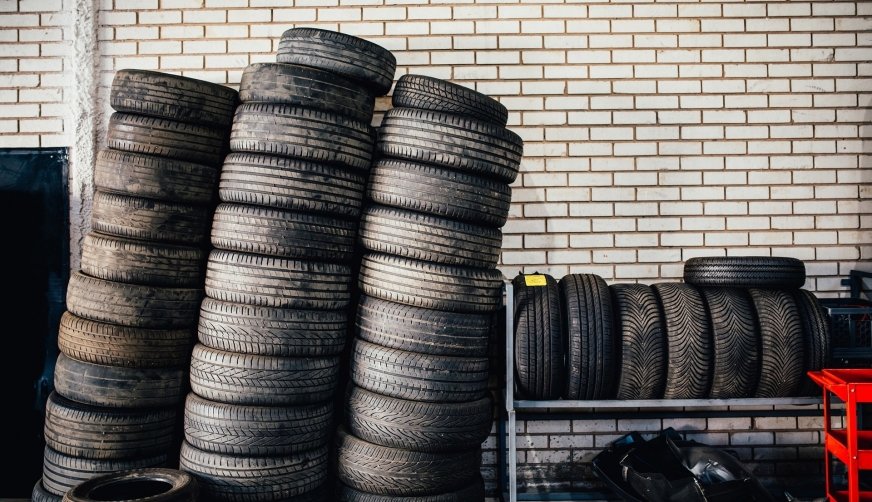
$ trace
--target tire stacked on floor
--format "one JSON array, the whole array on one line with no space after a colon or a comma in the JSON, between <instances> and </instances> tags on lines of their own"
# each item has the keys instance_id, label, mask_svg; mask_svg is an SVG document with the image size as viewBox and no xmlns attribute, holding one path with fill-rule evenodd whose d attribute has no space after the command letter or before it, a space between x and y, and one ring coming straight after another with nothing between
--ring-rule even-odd
<instances>
[{"instance_id":1,"label":"tire stacked on floor","mask_svg":"<svg viewBox=\"0 0 872 502\"><path fill-rule=\"evenodd\" d=\"M283 33L276 63L253 64L244 70L240 88L241 104L235 113L228 154L221 173L218 204L211 232L212 246L206 273L206 296L201 305L197 343L191 359L191 392L186 400L180 467L197 477L203 498L216 501L323 500L327 492L329 443L334 429L333 404L347 332L353 281L352 266L360 208L374 147L374 132L370 124L375 96L388 92L396 63L389 51L362 39L324 30L292 29Z\"/></svg>"},{"instance_id":2,"label":"tire stacked on floor","mask_svg":"<svg viewBox=\"0 0 872 502\"><path fill-rule=\"evenodd\" d=\"M109 120L108 148L98 152L94 173L95 192L91 231L84 238L80 271L73 273L68 285L67 308L60 321L58 344L61 352L56 363L54 386L46 405L44 475L34 488L33 500L57 500L72 487L94 476L122 470L176 464L181 404L187 389L187 371L204 276L204 250L220 167L237 98L236 90L199 80L142 70L121 70L116 73L110 93L111 105L116 111Z\"/></svg>"},{"instance_id":3,"label":"tire stacked on floor","mask_svg":"<svg viewBox=\"0 0 872 502\"><path fill-rule=\"evenodd\" d=\"M398 80L393 95L394 108L386 114L379 130L378 147L382 157L373 168L360 228L360 242L365 249L359 279L361 297L357 307L356 334L351 356L351 378L345 408L345 423L337 434L340 501L473 501L485 498L480 474L481 444L491 429L493 404L488 391L489 369L489 340L494 313L500 304L503 276L496 268L502 238L500 229L507 217L511 194L509 185L517 175L522 149L521 139L505 128L507 112L498 102L477 92L438 79L407 74Z\"/></svg>"},{"instance_id":4,"label":"tire stacked on floor","mask_svg":"<svg viewBox=\"0 0 872 502\"><path fill-rule=\"evenodd\" d=\"M557 281L541 274L515 277L515 360L517 393L525 398L586 400L607 399L708 399L790 397L818 394L816 386L805 376L807 371L824 368L829 359L829 327L822 307L813 294L800 288L806 279L803 262L789 258L765 257L693 258L685 264L685 283L615 284L608 286L602 278L591 274L570 274Z\"/></svg>"}]
</instances>

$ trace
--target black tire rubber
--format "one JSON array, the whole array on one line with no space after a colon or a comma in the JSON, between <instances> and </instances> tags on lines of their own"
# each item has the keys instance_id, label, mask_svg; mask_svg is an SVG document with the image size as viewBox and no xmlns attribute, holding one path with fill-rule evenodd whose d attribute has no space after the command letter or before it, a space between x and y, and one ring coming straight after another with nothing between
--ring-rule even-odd
<instances>
[{"instance_id":1,"label":"black tire rubber","mask_svg":"<svg viewBox=\"0 0 872 502\"><path fill-rule=\"evenodd\" d=\"M453 265L483 268L494 268L498 262L502 240L502 234L498 229L465 223L429 215L385 206L371 205L364 211L359 230L361 242L364 248L372 251L424 261Z\"/></svg>"},{"instance_id":2,"label":"black tire rubber","mask_svg":"<svg viewBox=\"0 0 872 502\"><path fill-rule=\"evenodd\" d=\"M31 502L62 502L62 497L47 491L43 484L42 476L41 475L35 484L31 494Z\"/></svg>"},{"instance_id":3,"label":"black tire rubber","mask_svg":"<svg viewBox=\"0 0 872 502\"><path fill-rule=\"evenodd\" d=\"M506 127L508 116L508 109L498 101L486 95L469 88L444 80L423 75L411 74L404 74L397 80L392 95L392 106L399 108L414 108L451 114L464 116L492 123L501 127Z\"/></svg>"},{"instance_id":4,"label":"black tire rubber","mask_svg":"<svg viewBox=\"0 0 872 502\"><path fill-rule=\"evenodd\" d=\"M393 108L385 114L378 132L378 150L384 156L437 165L452 169L509 183L516 179L523 151L523 142L519 136L508 129L478 120L445 113L409 108Z\"/></svg>"},{"instance_id":5,"label":"black tire rubber","mask_svg":"<svg viewBox=\"0 0 872 502\"><path fill-rule=\"evenodd\" d=\"M351 378L356 385L372 392L395 398L416 401L451 403L479 400L487 394L489 361L487 357L471 357L437 356L386 348L356 338L352 346Z\"/></svg>"},{"instance_id":6,"label":"black tire rubber","mask_svg":"<svg viewBox=\"0 0 872 502\"><path fill-rule=\"evenodd\" d=\"M712 323L713 349L712 384L710 397L714 399L747 398L753 397L760 371L760 339L754 306L746 290L737 288L705 287L701 289Z\"/></svg>"},{"instance_id":7,"label":"black tire rubber","mask_svg":"<svg viewBox=\"0 0 872 502\"><path fill-rule=\"evenodd\" d=\"M280 406L247 406L227 404L206 400L191 392L186 399L184 418L184 435L187 442L200 450L231 455L248 456L282 456L326 446L332 436L333 403L329 401L322 404L286 407Z\"/></svg>"},{"instance_id":8,"label":"black tire rubber","mask_svg":"<svg viewBox=\"0 0 872 502\"><path fill-rule=\"evenodd\" d=\"M340 484L339 493L339 501L342 502L484 502L485 498L484 482L480 479L465 487L457 490L434 495L414 496L396 496L372 494L356 490L345 485Z\"/></svg>"},{"instance_id":9,"label":"black tire rubber","mask_svg":"<svg viewBox=\"0 0 872 502\"><path fill-rule=\"evenodd\" d=\"M129 502L196 502L199 498L199 487L194 477L187 473L175 469L161 468L144 468L106 474L90 479L74 487L66 493L63 502L91 502L106 501Z\"/></svg>"},{"instance_id":10,"label":"black tire rubber","mask_svg":"<svg viewBox=\"0 0 872 502\"><path fill-rule=\"evenodd\" d=\"M44 426L45 444L56 451L74 457L96 459L118 459L154 456L175 448L179 438L178 421L178 411L177 407L148 409L144 410L111 408L82 404L65 398L53 391L47 399Z\"/></svg>"},{"instance_id":11,"label":"black tire rubber","mask_svg":"<svg viewBox=\"0 0 872 502\"><path fill-rule=\"evenodd\" d=\"M665 385L667 360L667 348L664 327L656 295L650 286L639 284L613 284L609 288L613 305L614 327L620 345L616 392L616 398L623 400L648 399L662 399Z\"/></svg>"},{"instance_id":12,"label":"black tire rubber","mask_svg":"<svg viewBox=\"0 0 872 502\"><path fill-rule=\"evenodd\" d=\"M196 325L199 307L203 294L200 288L172 288L138 285L105 280L88 276L79 272L74 272L69 279L66 301L68 310L77 316L94 321L139 328L166 330L192 328Z\"/></svg>"},{"instance_id":13,"label":"black tire rubber","mask_svg":"<svg viewBox=\"0 0 872 502\"><path fill-rule=\"evenodd\" d=\"M418 452L381 446L367 442L348 433L343 427L337 431L338 479L351 488L373 494L388 495L428 495L462 488L472 483L480 475L481 449L476 447L461 452Z\"/></svg>"},{"instance_id":14,"label":"black tire rubber","mask_svg":"<svg viewBox=\"0 0 872 502\"><path fill-rule=\"evenodd\" d=\"M169 455L165 453L150 457L142 457L131 459L114 459L106 460L86 459L65 455L46 447L44 455L43 470L43 487L50 493L61 496L74 487L92 478L105 474L136 469L166 466L169 462Z\"/></svg>"},{"instance_id":15,"label":"black tire rubber","mask_svg":"<svg viewBox=\"0 0 872 502\"><path fill-rule=\"evenodd\" d=\"M474 401L455 403L432 403L398 399L373 393L350 384L345 406L348 431L355 436L371 443L387 447L426 452L437 452L467 450L486 441L493 423L493 402L489 396Z\"/></svg>"},{"instance_id":16,"label":"black tire rubber","mask_svg":"<svg viewBox=\"0 0 872 502\"><path fill-rule=\"evenodd\" d=\"M87 275L105 280L144 285L170 287L193 287L201 285L204 279L206 254L202 248L133 240L90 231L84 238L81 259L81 271Z\"/></svg>"},{"instance_id":17,"label":"black tire rubber","mask_svg":"<svg viewBox=\"0 0 872 502\"><path fill-rule=\"evenodd\" d=\"M181 403L187 391L187 368L128 368L93 364L75 360L61 353L57 359L54 376L55 389L58 394L68 399L79 403L110 408L155 408L173 406Z\"/></svg>"},{"instance_id":18,"label":"black tire rubber","mask_svg":"<svg viewBox=\"0 0 872 502\"><path fill-rule=\"evenodd\" d=\"M112 324L88 320L67 311L61 316L58 333L58 347L61 352L72 358L89 363L112 366L151 368L170 367L184 367L189 364L190 352L194 342L193 329L158 330L128 327Z\"/></svg>"},{"instance_id":19,"label":"black tire rubber","mask_svg":"<svg viewBox=\"0 0 872 502\"><path fill-rule=\"evenodd\" d=\"M260 406L286 406L319 403L329 400L333 395L338 381L339 365L338 357L314 358L295 358L240 354L217 350L198 344L193 348L190 372L191 390L199 396L212 401L229 404Z\"/></svg>"},{"instance_id":20,"label":"black tire rubber","mask_svg":"<svg viewBox=\"0 0 872 502\"><path fill-rule=\"evenodd\" d=\"M749 292L753 301L759 323L761 341L760 352L761 366L759 380L754 396L759 398L788 397L795 396L803 379L804 357L803 343L804 337L797 304L790 290L763 289L751 288Z\"/></svg>"},{"instance_id":21,"label":"black tire rubber","mask_svg":"<svg viewBox=\"0 0 872 502\"><path fill-rule=\"evenodd\" d=\"M294 260L221 250L212 250L207 265L205 288L207 296L222 301L267 307L333 310L348 308L351 295L351 267L343 264Z\"/></svg>"},{"instance_id":22,"label":"black tire rubber","mask_svg":"<svg viewBox=\"0 0 872 502\"><path fill-rule=\"evenodd\" d=\"M514 301L514 330L515 382L518 393L528 399L545 400L558 399L563 392L566 379L565 352L566 346L562 324L560 295L557 282L552 276L545 274L519 275L513 279Z\"/></svg>"},{"instance_id":23,"label":"black tire rubber","mask_svg":"<svg viewBox=\"0 0 872 502\"><path fill-rule=\"evenodd\" d=\"M381 159L373 167L367 192L368 198L379 204L496 228L502 227L507 219L511 201L511 188L503 182L491 180L434 166L393 159Z\"/></svg>"},{"instance_id":24,"label":"black tire rubber","mask_svg":"<svg viewBox=\"0 0 872 502\"><path fill-rule=\"evenodd\" d=\"M332 73L359 83L376 96L385 95L391 88L396 68L396 58L389 50L361 38L333 31L313 28L291 28L282 34L277 51L276 60L281 63L287 63L316 68Z\"/></svg>"},{"instance_id":25,"label":"black tire rubber","mask_svg":"<svg viewBox=\"0 0 872 502\"><path fill-rule=\"evenodd\" d=\"M374 97L359 84L345 79L335 73L314 68L285 63L255 63L246 67L242 75L240 85L240 98L243 103L264 102L290 105L330 111L364 123L371 123L375 102Z\"/></svg>"},{"instance_id":26,"label":"black tire rubber","mask_svg":"<svg viewBox=\"0 0 872 502\"><path fill-rule=\"evenodd\" d=\"M209 207L191 205L102 192L98 190L94 194L92 212L92 229L102 234L148 241L180 244L199 245L207 242L211 215Z\"/></svg>"},{"instance_id":27,"label":"black tire rubber","mask_svg":"<svg viewBox=\"0 0 872 502\"><path fill-rule=\"evenodd\" d=\"M106 138L107 147L111 149L170 158L211 166L219 167L227 151L227 133L225 129L185 123L179 121L126 113L116 112L111 115Z\"/></svg>"},{"instance_id":28,"label":"black tire rubber","mask_svg":"<svg viewBox=\"0 0 872 502\"><path fill-rule=\"evenodd\" d=\"M365 191L366 177L361 173L338 167L275 156L256 154L231 153L225 160L221 173L218 197L224 202L265 206L288 210L329 214L354 220L358 220Z\"/></svg>"},{"instance_id":29,"label":"black tire rubber","mask_svg":"<svg viewBox=\"0 0 872 502\"><path fill-rule=\"evenodd\" d=\"M224 302L206 297L201 304L198 332L199 341L206 346L225 351L247 354L306 357L333 356L342 352L347 334L348 310L308 310L259 307L236 303Z\"/></svg>"},{"instance_id":30,"label":"black tire rubber","mask_svg":"<svg viewBox=\"0 0 872 502\"><path fill-rule=\"evenodd\" d=\"M230 149L235 152L271 154L340 166L361 171L368 170L373 159L374 141L374 130L369 125L332 112L279 104L250 103L241 105L237 110L230 137Z\"/></svg>"},{"instance_id":31,"label":"black tire rubber","mask_svg":"<svg viewBox=\"0 0 872 502\"><path fill-rule=\"evenodd\" d=\"M229 128L238 99L237 92L229 87L196 79L154 71L125 69L115 72L110 91L110 106L117 111L163 118L211 126Z\"/></svg>"},{"instance_id":32,"label":"black tire rubber","mask_svg":"<svg viewBox=\"0 0 872 502\"><path fill-rule=\"evenodd\" d=\"M187 204L209 204L215 199L219 170L213 167L161 157L107 149L102 149L97 154L94 169L94 184L96 189L106 192Z\"/></svg>"},{"instance_id":33,"label":"black tire rubber","mask_svg":"<svg viewBox=\"0 0 872 502\"><path fill-rule=\"evenodd\" d=\"M659 283L652 286L660 304L667 345L667 370L663 399L703 399L709 397L711 388L713 359L711 320L706 310L704 301L698 289L692 285L677 283Z\"/></svg>"},{"instance_id":34,"label":"black tire rubber","mask_svg":"<svg viewBox=\"0 0 872 502\"><path fill-rule=\"evenodd\" d=\"M357 336L366 341L386 347L407 351L436 355L479 357L487 356L492 320L491 315L475 314L464 314L419 308L387 301L362 294L358 303L356 320Z\"/></svg>"},{"instance_id":35,"label":"black tire rubber","mask_svg":"<svg viewBox=\"0 0 872 502\"><path fill-rule=\"evenodd\" d=\"M191 473L197 478L201 494L201 500L208 501L260 502L279 500L309 500L305 495L316 491L324 484L328 476L328 447L323 447L286 456L254 457L227 455L202 451L183 441L179 461L180 469Z\"/></svg>"},{"instance_id":36,"label":"black tire rubber","mask_svg":"<svg viewBox=\"0 0 872 502\"><path fill-rule=\"evenodd\" d=\"M362 260L359 278L360 289L367 295L398 303L436 310L466 313L491 313L499 307L503 276L498 269L459 267L425 262L378 253L366 253Z\"/></svg>"},{"instance_id":37,"label":"black tire rubber","mask_svg":"<svg viewBox=\"0 0 872 502\"><path fill-rule=\"evenodd\" d=\"M799 288L805 283L805 267L802 261L794 258L784 257L750 256L746 257L698 257L689 259L684 266L684 282L699 286L712 286L750 288L785 288L792 289Z\"/></svg>"},{"instance_id":38,"label":"black tire rubber","mask_svg":"<svg viewBox=\"0 0 872 502\"><path fill-rule=\"evenodd\" d=\"M564 394L567 399L609 399L614 397L618 366L618 345L619 341L612 325L612 316L613 308L608 286L601 277L591 274L569 274L560 279L558 286L560 293L566 344L566 372L567 384Z\"/></svg>"},{"instance_id":39,"label":"black tire rubber","mask_svg":"<svg viewBox=\"0 0 872 502\"><path fill-rule=\"evenodd\" d=\"M807 376L807 371L816 371L828 367L830 362L830 337L831 339L829 316L814 294L806 290L797 290L794 295L798 310L803 332L804 362L802 382L797 390L797 395L808 396L815 396L820 395L822 389Z\"/></svg>"},{"instance_id":40,"label":"black tire rubber","mask_svg":"<svg viewBox=\"0 0 872 502\"><path fill-rule=\"evenodd\" d=\"M357 222L324 215L286 211L278 209L239 204L221 203L215 210L211 233L211 241L214 247L225 250L295 259L338 262L347 262L353 257L357 226Z\"/></svg>"}]
</instances>

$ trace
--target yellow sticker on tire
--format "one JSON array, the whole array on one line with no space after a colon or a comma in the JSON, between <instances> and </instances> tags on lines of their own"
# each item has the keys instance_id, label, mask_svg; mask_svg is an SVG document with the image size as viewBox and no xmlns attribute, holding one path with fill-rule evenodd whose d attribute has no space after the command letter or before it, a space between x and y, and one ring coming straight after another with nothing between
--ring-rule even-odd
<instances>
[{"instance_id":1,"label":"yellow sticker on tire","mask_svg":"<svg viewBox=\"0 0 872 502\"><path fill-rule=\"evenodd\" d=\"M547 286L547 281L545 275L526 275L524 278L526 286L530 287L531 286Z\"/></svg>"}]
</instances>

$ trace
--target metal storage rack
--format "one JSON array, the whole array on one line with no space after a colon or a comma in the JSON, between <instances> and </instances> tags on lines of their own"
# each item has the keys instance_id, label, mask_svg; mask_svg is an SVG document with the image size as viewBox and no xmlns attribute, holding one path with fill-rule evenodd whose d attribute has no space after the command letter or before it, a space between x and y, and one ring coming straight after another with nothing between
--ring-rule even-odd
<instances>
[{"instance_id":1,"label":"metal storage rack","mask_svg":"<svg viewBox=\"0 0 872 502\"><path fill-rule=\"evenodd\" d=\"M505 280L503 295L505 310L505 359L506 371L505 386L502 390L505 408L498 427L498 458L500 486L500 497L503 502L513 502L529 500L544 501L564 501L621 500L612 494L599 492L556 492L519 494L517 488L517 437L516 424L519 413L528 414L549 413L542 418L574 412L595 413L630 413L661 408L753 406L821 405L822 397L775 398L654 400L591 400L587 401L567 400L523 400L514 398L514 294L511 280ZM683 411L675 412L676 416L747 416L748 411L721 411L715 413ZM791 416L799 415L818 416L821 412L818 408L812 410L800 410ZM761 411L754 412L759 415L778 416L786 413L774 410L769 412Z\"/></svg>"}]
</instances>

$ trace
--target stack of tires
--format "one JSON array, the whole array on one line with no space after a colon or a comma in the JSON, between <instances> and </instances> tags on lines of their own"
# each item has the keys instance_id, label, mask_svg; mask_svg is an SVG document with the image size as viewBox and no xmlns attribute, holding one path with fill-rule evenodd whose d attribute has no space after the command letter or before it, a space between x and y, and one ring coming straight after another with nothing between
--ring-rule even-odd
<instances>
[{"instance_id":1,"label":"stack of tires","mask_svg":"<svg viewBox=\"0 0 872 502\"><path fill-rule=\"evenodd\" d=\"M233 120L229 153L223 165L211 238L214 247L209 256L196 345L191 358L191 393L186 400L180 467L197 477L204 497L212 501L323 500L327 489L329 443L334 429L333 402L338 383L340 358L347 336L353 281L352 265L359 214L375 140L371 122L375 96L385 94L391 86L396 61L390 52L362 39L324 30L292 29L282 34L277 63L254 64L245 69L240 86L240 105Z\"/></svg>"},{"instance_id":2,"label":"stack of tires","mask_svg":"<svg viewBox=\"0 0 872 502\"><path fill-rule=\"evenodd\" d=\"M406 500L475 501L485 497L480 473L481 443L487 436L492 422L492 402L488 392L489 367L488 344L494 313L501 301L503 275L495 268L501 245L500 227L506 222L511 196L509 185L516 177L522 152L521 138L506 129L507 111L500 103L477 92L438 79L407 74L398 80L393 95L394 108L384 116L377 144L382 158L374 165L360 227L360 242L365 249L359 279L361 295L357 310L356 335L351 356L351 384L347 390L345 423L338 433L338 477L341 482L339 498L344 501Z\"/></svg>"},{"instance_id":3,"label":"stack of tires","mask_svg":"<svg viewBox=\"0 0 872 502\"><path fill-rule=\"evenodd\" d=\"M93 231L84 237L81 267L69 280L66 311L61 318L58 339L60 353L55 368L54 390L46 405L44 475L34 489L33 500L57 500L73 486L99 474L127 469L176 464L181 403L187 391L187 371L202 290L206 242L219 171L238 94L233 89L193 79L149 71L123 70L116 72L109 99L116 112L111 116L106 148L98 153L94 173Z\"/></svg>"},{"instance_id":4,"label":"stack of tires","mask_svg":"<svg viewBox=\"0 0 872 502\"><path fill-rule=\"evenodd\" d=\"M685 283L631 284L607 285L602 278L589 274L570 274L557 281L549 276L518 276L515 280L515 363L518 394L531 399L708 399L789 397L818 394L805 372L825 367L829 359L829 328L823 308L813 294L800 288L806 279L803 262L790 258L767 257L693 258L685 264Z\"/></svg>"}]
</instances>

